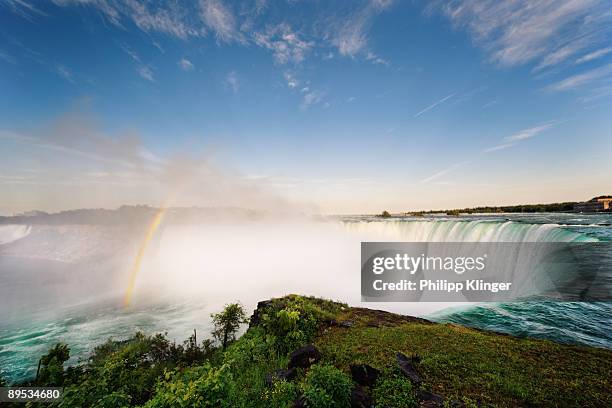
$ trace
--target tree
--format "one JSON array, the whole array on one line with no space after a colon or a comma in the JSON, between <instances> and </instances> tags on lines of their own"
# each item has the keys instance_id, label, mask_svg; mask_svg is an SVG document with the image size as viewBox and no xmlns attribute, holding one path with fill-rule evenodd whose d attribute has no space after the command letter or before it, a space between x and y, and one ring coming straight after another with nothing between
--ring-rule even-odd
<instances>
[{"instance_id":1,"label":"tree","mask_svg":"<svg viewBox=\"0 0 612 408\"><path fill-rule=\"evenodd\" d=\"M384 218L388 218L392 216L391 215L387 210L384 210L380 216Z\"/></svg>"},{"instance_id":2,"label":"tree","mask_svg":"<svg viewBox=\"0 0 612 408\"><path fill-rule=\"evenodd\" d=\"M50 349L48 353L41 358L39 364L40 370L37 374L37 383L41 385L55 386L59 386L63 384L64 376L63 364L70 358L70 350L67 344L62 343L58 343Z\"/></svg>"},{"instance_id":3,"label":"tree","mask_svg":"<svg viewBox=\"0 0 612 408\"><path fill-rule=\"evenodd\" d=\"M214 329L212 333L214 338L222 344L223 349L225 349L227 345L235 339L235 335L241 324L246 323L247 319L243 306L239 303L232 303L225 306L222 312L215 314L211 314L212 320L214 325Z\"/></svg>"}]
</instances>

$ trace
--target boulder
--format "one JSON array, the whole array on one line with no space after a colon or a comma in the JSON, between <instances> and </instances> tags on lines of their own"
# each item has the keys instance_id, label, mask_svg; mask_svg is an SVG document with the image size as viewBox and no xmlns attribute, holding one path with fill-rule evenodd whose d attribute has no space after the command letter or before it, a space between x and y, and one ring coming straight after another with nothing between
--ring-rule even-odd
<instances>
[{"instance_id":1,"label":"boulder","mask_svg":"<svg viewBox=\"0 0 612 408\"><path fill-rule=\"evenodd\" d=\"M250 319L249 323L249 327L257 326L261 321L261 317L264 312L266 308L272 304L272 300L265 300L267 301L262 301L258 302L257 307L254 311Z\"/></svg>"},{"instance_id":2,"label":"boulder","mask_svg":"<svg viewBox=\"0 0 612 408\"><path fill-rule=\"evenodd\" d=\"M366 392L364 388L359 385L352 389L351 398L351 408L369 408L373 406L373 400L370 395Z\"/></svg>"},{"instance_id":3,"label":"boulder","mask_svg":"<svg viewBox=\"0 0 612 408\"><path fill-rule=\"evenodd\" d=\"M420 390L417 394L417 398L419 402L419 407L424 408L444 408L444 397L434 393L427 391Z\"/></svg>"},{"instance_id":4,"label":"boulder","mask_svg":"<svg viewBox=\"0 0 612 408\"><path fill-rule=\"evenodd\" d=\"M303 368L308 368L313 364L319 361L321 357L320 353L314 345L310 344L300 348L296 350L290 354L290 359L288 364L288 368L290 369L298 367Z\"/></svg>"},{"instance_id":5,"label":"boulder","mask_svg":"<svg viewBox=\"0 0 612 408\"><path fill-rule=\"evenodd\" d=\"M418 385L423 381L415 368L411 359L406 356L402 353L398 352L396 355L397 362L400 370L414 385Z\"/></svg>"},{"instance_id":6,"label":"boulder","mask_svg":"<svg viewBox=\"0 0 612 408\"><path fill-rule=\"evenodd\" d=\"M297 372L295 368L289 369L280 369L266 375L266 383L269 387L276 381L289 381L293 380L296 376Z\"/></svg>"},{"instance_id":7,"label":"boulder","mask_svg":"<svg viewBox=\"0 0 612 408\"><path fill-rule=\"evenodd\" d=\"M358 384L364 386L373 386L380 374L380 371L366 364L362 364L358 365L351 365L350 370L353 380Z\"/></svg>"}]
</instances>

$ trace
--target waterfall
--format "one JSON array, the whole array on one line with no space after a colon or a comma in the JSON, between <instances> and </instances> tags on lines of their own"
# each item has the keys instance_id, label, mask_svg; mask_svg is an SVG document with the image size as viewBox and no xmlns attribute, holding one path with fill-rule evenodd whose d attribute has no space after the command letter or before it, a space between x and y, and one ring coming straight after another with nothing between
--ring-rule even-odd
<instances>
[{"instance_id":1,"label":"waterfall","mask_svg":"<svg viewBox=\"0 0 612 408\"><path fill-rule=\"evenodd\" d=\"M27 225L21 225L10 224L6 225L0 225L0 245L6 244L20 239L30 234L31 230L31 227Z\"/></svg>"},{"instance_id":2,"label":"waterfall","mask_svg":"<svg viewBox=\"0 0 612 408\"><path fill-rule=\"evenodd\" d=\"M595 240L579 233L567 230L556 224L533 224L511 221L483 220L395 220L386 222L374 221L348 221L343 224L351 232L363 236L366 240L418 242L581 242Z\"/></svg>"}]
</instances>

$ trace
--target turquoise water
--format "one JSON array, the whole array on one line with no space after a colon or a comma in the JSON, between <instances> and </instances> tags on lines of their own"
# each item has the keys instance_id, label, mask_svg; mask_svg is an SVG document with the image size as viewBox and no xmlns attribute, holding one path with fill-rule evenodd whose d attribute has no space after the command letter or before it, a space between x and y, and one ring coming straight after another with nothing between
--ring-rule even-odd
<instances>
[{"instance_id":1,"label":"turquoise water","mask_svg":"<svg viewBox=\"0 0 612 408\"><path fill-rule=\"evenodd\" d=\"M182 341L196 328L203 338L210 330L209 314L225 302L244 299L224 299L218 304L208 304L200 298L162 299L137 302L138 306L127 309L121 307L121 299L111 294L104 295L102 289L106 281L111 281L111 271L100 272L97 279L91 278L75 280L79 270L91 266L36 259L4 257L0 257L0 374L13 383L30 378L35 374L38 358L57 341L67 342L71 348L71 364L87 358L87 352L110 337L122 339L132 335L137 329L146 332L167 332L170 339ZM496 215L456 217L430 217L385 219L366 217L342 217L342 228L354 237L356 251L344 255L352 259L359 258L358 239L379 240L381 236L389 240L410 241L446 241L557 242L612 241L612 215L540 214L536 215ZM612 349L612 303L556 302L545 299L532 299L521 302L472 305L438 311L425 317L442 322L449 322L526 337L542 338L564 343L588 345ZM100 297L89 296L76 302L64 301L69 294L78 293L89 287L89 294L100 292ZM279 294L265 292L252 294L258 300ZM254 307L247 299L246 309ZM343 301L342 294L338 294L336 298Z\"/></svg>"},{"instance_id":2,"label":"turquoise water","mask_svg":"<svg viewBox=\"0 0 612 408\"><path fill-rule=\"evenodd\" d=\"M543 299L532 299L519 302L487 304L466 307L446 309L427 316L434 321L454 323L477 328L515 335L521 337L529 337L545 339L567 344L583 344L597 347L612 348L612 302L560 302ZM532 226L550 224L557 225L559 230L570 233L580 234L583 239L590 239L612 243L612 214L600 215L562 214L560 215L529 215L507 216L514 222Z\"/></svg>"}]
</instances>

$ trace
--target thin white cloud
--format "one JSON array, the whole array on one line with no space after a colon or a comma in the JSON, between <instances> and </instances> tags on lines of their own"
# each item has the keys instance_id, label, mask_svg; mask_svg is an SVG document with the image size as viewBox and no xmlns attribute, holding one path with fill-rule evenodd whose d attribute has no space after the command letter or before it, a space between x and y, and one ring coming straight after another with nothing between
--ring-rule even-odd
<instances>
[{"instance_id":1,"label":"thin white cloud","mask_svg":"<svg viewBox=\"0 0 612 408\"><path fill-rule=\"evenodd\" d=\"M55 71L57 75L58 75L67 81L74 84L74 80L72 72L66 67L64 65L58 64L55 67Z\"/></svg>"},{"instance_id":2,"label":"thin white cloud","mask_svg":"<svg viewBox=\"0 0 612 408\"><path fill-rule=\"evenodd\" d=\"M610 53L612 53L612 47L607 47L592 52L587 54L576 60L576 63L579 64L597 59L602 57Z\"/></svg>"},{"instance_id":3,"label":"thin white cloud","mask_svg":"<svg viewBox=\"0 0 612 408\"><path fill-rule=\"evenodd\" d=\"M432 175L421 180L420 183L425 184L430 183L434 181L455 170L456 169L469 163L469 162L465 161L467 162L462 162L454 164L453 165L449 167L439 171L433 174Z\"/></svg>"},{"instance_id":4,"label":"thin white cloud","mask_svg":"<svg viewBox=\"0 0 612 408\"><path fill-rule=\"evenodd\" d=\"M3 52L4 51L0 51L0 59L4 61L13 65L17 65L17 60L12 56Z\"/></svg>"},{"instance_id":5,"label":"thin white cloud","mask_svg":"<svg viewBox=\"0 0 612 408\"><path fill-rule=\"evenodd\" d=\"M33 22L34 20L33 18L35 15L45 17L49 15L33 5L34 2L23 0L5 0L0 3L0 7L4 6L14 13L27 20Z\"/></svg>"},{"instance_id":6,"label":"thin white cloud","mask_svg":"<svg viewBox=\"0 0 612 408\"><path fill-rule=\"evenodd\" d=\"M274 26L269 26L265 31L254 33L253 37L256 44L272 51L275 61L279 64L285 64L290 62L295 63L299 63L303 61L308 53L314 45L314 43L300 39L298 34L293 31L289 25L284 23Z\"/></svg>"},{"instance_id":7,"label":"thin white cloud","mask_svg":"<svg viewBox=\"0 0 612 408\"><path fill-rule=\"evenodd\" d=\"M230 42L235 41L242 42L244 41L242 35L237 29L236 21L232 12L225 4L218 0L200 0L200 15L206 27L214 32L217 39L223 42Z\"/></svg>"},{"instance_id":8,"label":"thin white cloud","mask_svg":"<svg viewBox=\"0 0 612 408\"><path fill-rule=\"evenodd\" d=\"M290 72L285 72L283 75L287 85L290 89L294 89L300 85L300 81Z\"/></svg>"},{"instance_id":9,"label":"thin white cloud","mask_svg":"<svg viewBox=\"0 0 612 408\"><path fill-rule=\"evenodd\" d=\"M582 73L571 76L548 86L547 89L551 91L565 91L572 90L593 82L597 80L605 78L612 74L612 64L608 64Z\"/></svg>"},{"instance_id":10,"label":"thin white cloud","mask_svg":"<svg viewBox=\"0 0 612 408\"><path fill-rule=\"evenodd\" d=\"M367 58L368 46L368 33L372 24L372 20L379 14L387 9L391 6L392 1L371 0L366 5L366 6L350 14L339 16L333 23L329 25L327 36L341 55L353 57L361 53L366 53ZM383 63L387 61L376 58L370 58L374 63Z\"/></svg>"},{"instance_id":11,"label":"thin white cloud","mask_svg":"<svg viewBox=\"0 0 612 408\"><path fill-rule=\"evenodd\" d=\"M121 47L122 50L133 60L138 63L141 63L141 60L137 53L130 48L130 47L125 44L122 44Z\"/></svg>"},{"instance_id":12,"label":"thin white cloud","mask_svg":"<svg viewBox=\"0 0 612 408\"><path fill-rule=\"evenodd\" d=\"M429 11L439 11L453 22L456 27L467 29L474 41L488 52L491 60L503 66L513 66L539 60L543 67L562 62L582 50L595 46L598 42L605 41L610 31L610 23L611 15L606 1L592 0L543 0L539 1L527 0L506 1L490 0L454 0L433 2L428 6Z\"/></svg>"},{"instance_id":13,"label":"thin white cloud","mask_svg":"<svg viewBox=\"0 0 612 408\"><path fill-rule=\"evenodd\" d=\"M178 66L184 71L190 71L194 69L194 65L192 62L185 58L183 58L177 62Z\"/></svg>"},{"instance_id":14,"label":"thin white cloud","mask_svg":"<svg viewBox=\"0 0 612 408\"><path fill-rule=\"evenodd\" d=\"M153 71L150 66L139 66L136 71L139 75L140 76L144 79L151 82L155 82L155 79Z\"/></svg>"},{"instance_id":15,"label":"thin white cloud","mask_svg":"<svg viewBox=\"0 0 612 408\"><path fill-rule=\"evenodd\" d=\"M178 6L179 3L167 2L165 8L159 7L153 11L146 3L139 2L135 0L129 0L124 3L129 7L128 13L134 24L144 31L149 32L153 31L168 34L183 39L194 36L198 36L202 34L203 30L194 26L189 23L188 15L188 11L183 9Z\"/></svg>"},{"instance_id":16,"label":"thin white cloud","mask_svg":"<svg viewBox=\"0 0 612 408\"><path fill-rule=\"evenodd\" d=\"M507 140L511 142L524 140L533 137L542 132L549 129L555 125L551 122L530 128L522 130L510 136L506 137L506 141Z\"/></svg>"},{"instance_id":17,"label":"thin white cloud","mask_svg":"<svg viewBox=\"0 0 612 408\"><path fill-rule=\"evenodd\" d=\"M303 95L302 103L300 107L303 109L308 109L310 106L318 104L322 102L323 101L324 93L318 90L314 90L310 91L305 92Z\"/></svg>"},{"instance_id":18,"label":"thin white cloud","mask_svg":"<svg viewBox=\"0 0 612 408\"><path fill-rule=\"evenodd\" d=\"M501 150L509 148L514 146L524 140L532 138L541 133L551 128L557 124L557 122L550 122L521 130L511 135L504 138L504 142L495 146L484 149L482 153L487 153Z\"/></svg>"},{"instance_id":19,"label":"thin white cloud","mask_svg":"<svg viewBox=\"0 0 612 408\"><path fill-rule=\"evenodd\" d=\"M506 143L484 149L483 152L486 153L492 152L496 151L501 150L512 147L516 144L514 143Z\"/></svg>"},{"instance_id":20,"label":"thin white cloud","mask_svg":"<svg viewBox=\"0 0 612 408\"><path fill-rule=\"evenodd\" d=\"M453 93L449 95L432 104L420 111L414 115L415 118L420 116L430 110L443 103L451 98L457 94Z\"/></svg>"},{"instance_id":21,"label":"thin white cloud","mask_svg":"<svg viewBox=\"0 0 612 408\"><path fill-rule=\"evenodd\" d=\"M238 92L240 88L240 81L238 75L235 71L231 71L226 75L225 82L227 84L234 94L238 93Z\"/></svg>"}]
</instances>

